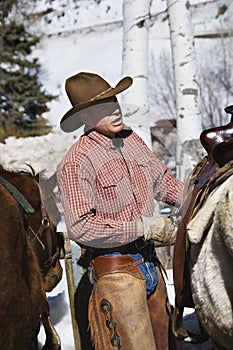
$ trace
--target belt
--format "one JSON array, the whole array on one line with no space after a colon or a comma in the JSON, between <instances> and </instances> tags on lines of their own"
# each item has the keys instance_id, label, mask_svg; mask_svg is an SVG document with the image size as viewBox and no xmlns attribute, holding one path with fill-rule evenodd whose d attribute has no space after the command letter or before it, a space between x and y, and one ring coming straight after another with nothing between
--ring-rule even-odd
<instances>
[{"instance_id":1,"label":"belt","mask_svg":"<svg viewBox=\"0 0 233 350\"><path fill-rule=\"evenodd\" d=\"M140 238L136 240L125 245L109 248L89 248L91 247L86 248L86 249L92 257L93 259L99 256L116 252L123 254L135 254L140 253L143 257L146 256L151 255L154 251L154 245L153 241L147 241L142 237L140 237Z\"/></svg>"},{"instance_id":2,"label":"belt","mask_svg":"<svg viewBox=\"0 0 233 350\"><path fill-rule=\"evenodd\" d=\"M151 240L147 241L146 242L143 237L140 238L123 246L108 248L101 248L103 249L87 247L82 246L84 252L79 259L77 263L82 267L87 268L92 260L100 256L117 252L123 254L123 255L128 254L141 254L145 261L153 261L156 265L160 265L160 262L156 254L154 242Z\"/></svg>"}]
</instances>

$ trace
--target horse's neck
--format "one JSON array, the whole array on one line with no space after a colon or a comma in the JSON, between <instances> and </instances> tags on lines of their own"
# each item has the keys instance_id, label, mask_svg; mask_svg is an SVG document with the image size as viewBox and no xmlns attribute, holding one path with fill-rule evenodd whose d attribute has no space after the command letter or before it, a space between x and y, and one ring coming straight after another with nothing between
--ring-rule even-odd
<instances>
[{"instance_id":1,"label":"horse's neck","mask_svg":"<svg viewBox=\"0 0 233 350\"><path fill-rule=\"evenodd\" d=\"M22 176L20 172L13 171L4 169L5 168L0 167L0 176L1 176L8 181L12 183L17 187L17 184L22 181L21 180Z\"/></svg>"}]
</instances>

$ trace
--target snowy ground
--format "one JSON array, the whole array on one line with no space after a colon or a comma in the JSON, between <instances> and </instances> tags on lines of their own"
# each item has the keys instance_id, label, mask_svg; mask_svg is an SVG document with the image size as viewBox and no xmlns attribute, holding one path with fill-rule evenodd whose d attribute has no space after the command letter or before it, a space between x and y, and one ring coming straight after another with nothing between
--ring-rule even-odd
<instances>
[{"instance_id":1,"label":"snowy ground","mask_svg":"<svg viewBox=\"0 0 233 350\"><path fill-rule=\"evenodd\" d=\"M63 350L75 350L74 344L72 324L71 318L69 297L68 293L66 277L64 262L64 260L60 260L63 268L63 277L61 281L57 287L50 293L48 293L48 298L50 307L51 317L57 331L61 338L62 346ZM39 336L39 349L42 349L45 340L45 336L43 328L41 326L41 330Z\"/></svg>"}]
</instances>

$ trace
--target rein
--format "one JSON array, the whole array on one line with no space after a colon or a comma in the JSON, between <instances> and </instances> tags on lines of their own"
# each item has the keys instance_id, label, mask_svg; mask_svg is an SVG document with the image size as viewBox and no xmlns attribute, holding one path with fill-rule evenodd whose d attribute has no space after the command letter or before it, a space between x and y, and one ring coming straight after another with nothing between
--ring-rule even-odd
<instances>
[{"instance_id":1,"label":"rein","mask_svg":"<svg viewBox=\"0 0 233 350\"><path fill-rule=\"evenodd\" d=\"M50 225L43 200L41 189L38 183L35 181L38 186L40 195L41 203L41 216L42 214L41 225L36 233L30 224L28 227L42 247L43 250L45 250L45 246L40 238L45 231L46 236L46 240L48 251L48 259L43 263L46 268L53 264L56 261L60 253L58 246L54 255L52 255L52 240L51 236ZM4 178L0 175L0 182L8 191L19 204L24 211L28 217L36 211L20 191L17 188Z\"/></svg>"},{"instance_id":2,"label":"rein","mask_svg":"<svg viewBox=\"0 0 233 350\"><path fill-rule=\"evenodd\" d=\"M8 191L16 200L21 206L27 214L31 214L35 212L35 210L23 195L17 188L4 178L0 176L0 182Z\"/></svg>"}]
</instances>

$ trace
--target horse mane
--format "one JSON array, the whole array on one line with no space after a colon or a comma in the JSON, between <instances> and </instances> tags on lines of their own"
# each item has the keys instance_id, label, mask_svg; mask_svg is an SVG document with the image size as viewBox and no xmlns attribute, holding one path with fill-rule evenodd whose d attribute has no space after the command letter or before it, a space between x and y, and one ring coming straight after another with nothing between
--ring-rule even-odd
<instances>
[{"instance_id":1,"label":"horse mane","mask_svg":"<svg viewBox=\"0 0 233 350\"><path fill-rule=\"evenodd\" d=\"M4 177L9 181L15 177L25 176L29 177L34 180L38 183L42 190L42 194L47 212L52 219L56 226L61 218L60 212L57 206L55 196L53 190L56 185L56 173L49 178L45 175L45 170L39 171L41 172L36 173L34 169L30 164L25 164L28 166L29 170L22 169L18 170L12 169L7 169L0 163L0 176Z\"/></svg>"},{"instance_id":2,"label":"horse mane","mask_svg":"<svg viewBox=\"0 0 233 350\"><path fill-rule=\"evenodd\" d=\"M26 175L33 178L37 176L33 168L33 167L28 164L26 165L29 166L30 170L31 171L23 170L25 169L19 170L7 168L1 164L0 165L0 172L1 174L6 173L8 173L10 175L14 175L19 174Z\"/></svg>"}]
</instances>

